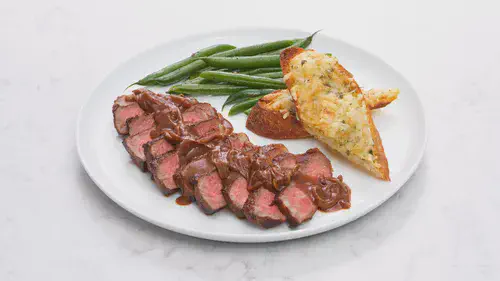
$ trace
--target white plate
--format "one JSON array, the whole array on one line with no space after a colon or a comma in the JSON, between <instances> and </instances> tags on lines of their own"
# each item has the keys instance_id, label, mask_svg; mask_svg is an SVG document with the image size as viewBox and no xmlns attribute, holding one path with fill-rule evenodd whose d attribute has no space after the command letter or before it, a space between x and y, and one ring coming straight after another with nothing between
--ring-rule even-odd
<instances>
[{"instance_id":1,"label":"white plate","mask_svg":"<svg viewBox=\"0 0 500 281\"><path fill-rule=\"evenodd\" d=\"M204 215L195 204L188 206L180 206L175 203L176 196L164 197L157 189L148 174L140 172L131 162L113 126L111 108L114 100L128 84L168 64L190 55L195 50L217 43L226 43L242 46L286 38L298 38L308 36L307 32L277 29L240 29L199 35L173 41L142 53L118 67L96 89L82 108L77 122L77 147L82 164L90 176L100 189L119 205L142 219L169 230L201 238L223 241L240 242L264 242L285 240L308 236L330 230L357 219L380 205L394 194L409 178L417 167L422 157L426 141L426 130L423 108L417 94L403 76L378 58L362 50L319 33L315 38L311 47L319 51L333 53L365 89L397 87L401 90L400 98L387 107L374 113L374 119L383 141L390 168L392 181L386 182L376 179L329 152L315 140L296 140L282 141L292 153L300 153L317 146L331 159L335 175L341 174L352 189L352 209L329 213L317 213L312 220L293 230L285 224L272 229L264 230L236 217L226 209L210 217ZM247 133L254 144L262 145L277 142L256 135L245 129L246 116L241 114L228 118L237 132ZM219 111L225 97L200 97L199 100L209 102ZM227 117L227 110L222 114Z\"/></svg>"}]
</instances>

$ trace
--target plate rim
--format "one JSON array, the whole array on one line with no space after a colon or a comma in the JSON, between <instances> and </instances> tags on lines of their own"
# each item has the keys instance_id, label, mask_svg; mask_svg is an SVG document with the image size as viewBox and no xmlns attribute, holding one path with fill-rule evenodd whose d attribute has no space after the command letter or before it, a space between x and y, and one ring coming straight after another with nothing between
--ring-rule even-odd
<instances>
[{"instance_id":1,"label":"plate rim","mask_svg":"<svg viewBox=\"0 0 500 281\"><path fill-rule=\"evenodd\" d=\"M170 224L166 224L158 220L143 215L138 211L130 207L113 193L106 189L93 172L82 151L81 139L81 126L84 110L92 98L114 72L143 54L150 52L165 45L178 41L194 40L200 37L215 36L227 36L235 32L280 32L309 33L300 29L255 27L234 27L236 28L218 29L207 32L195 33L179 37L175 37L138 53L120 63L110 71L106 75L85 99L83 105L80 107L76 121L76 129L75 133L77 153L81 163L87 174L103 193L119 206L128 212L147 222L167 230L194 237L203 239L223 242L244 243L264 243L291 240L318 234L337 228L354 221L367 214L383 204L396 193L403 188L421 164L427 146L428 136L428 124L424 106L421 99L414 87L403 75L384 60L378 56L364 49L334 37L323 34L321 35L342 43L349 47L363 51L368 55L385 64L393 71L398 74L415 94L418 105L418 109L421 113L424 136L416 160L408 171L407 176L401 182L400 186L396 188L384 199L373 203L361 211L350 217L342 217L338 220L330 224L323 225L309 229L308 228L293 230L289 232L277 233L247 234L237 234L199 231L185 228Z\"/></svg>"}]
</instances>

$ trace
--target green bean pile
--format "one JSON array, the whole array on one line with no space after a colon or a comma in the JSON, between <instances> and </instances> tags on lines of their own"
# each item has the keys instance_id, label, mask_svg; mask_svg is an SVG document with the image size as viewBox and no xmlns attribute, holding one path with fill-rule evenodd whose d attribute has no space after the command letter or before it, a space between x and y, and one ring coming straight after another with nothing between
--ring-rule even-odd
<instances>
[{"instance_id":1,"label":"green bean pile","mask_svg":"<svg viewBox=\"0 0 500 281\"><path fill-rule=\"evenodd\" d=\"M168 90L171 94L228 96L223 106L233 105L229 112L229 116L244 112L247 115L261 97L277 89L282 89L286 88L283 78L283 74L280 65L280 52L287 48L294 47L308 48L317 32L303 39L285 40L276 41L239 48L226 44L215 45L200 50L189 57L177 62L149 75L130 85L153 86L169 86L181 81Z\"/></svg>"}]
</instances>

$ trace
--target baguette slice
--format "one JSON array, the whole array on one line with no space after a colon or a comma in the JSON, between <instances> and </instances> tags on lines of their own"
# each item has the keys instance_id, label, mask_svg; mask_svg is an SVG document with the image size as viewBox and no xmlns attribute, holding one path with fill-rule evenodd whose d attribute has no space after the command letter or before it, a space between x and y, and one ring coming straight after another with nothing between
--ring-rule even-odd
<instances>
[{"instance_id":1,"label":"baguette slice","mask_svg":"<svg viewBox=\"0 0 500 281\"><path fill-rule=\"evenodd\" d=\"M351 74L339 64L336 58L310 50L305 50L301 48L292 47L283 51L281 55L281 65L284 75L284 79L295 103L298 117L301 121L306 131L319 140L325 143L333 150L338 152L349 160L366 169L378 178L390 181L388 164L379 134L373 122L370 108L361 90Z\"/></svg>"},{"instance_id":2,"label":"baguette slice","mask_svg":"<svg viewBox=\"0 0 500 281\"><path fill-rule=\"evenodd\" d=\"M246 123L247 128L258 135L273 139L298 139L311 137L309 133L305 130L299 120L296 118L294 102L288 90L277 90L261 98L249 113Z\"/></svg>"},{"instance_id":3,"label":"baguette slice","mask_svg":"<svg viewBox=\"0 0 500 281\"><path fill-rule=\"evenodd\" d=\"M259 99L261 100L253 107L247 119L246 126L249 130L261 136L273 139L298 139L312 137L303 127L301 123L296 116L296 111L294 102L288 90L277 90ZM389 89L385 90L379 89L372 89L367 91L363 91L368 106L372 109L378 109L386 106L396 99L399 93L399 89Z\"/></svg>"}]
</instances>

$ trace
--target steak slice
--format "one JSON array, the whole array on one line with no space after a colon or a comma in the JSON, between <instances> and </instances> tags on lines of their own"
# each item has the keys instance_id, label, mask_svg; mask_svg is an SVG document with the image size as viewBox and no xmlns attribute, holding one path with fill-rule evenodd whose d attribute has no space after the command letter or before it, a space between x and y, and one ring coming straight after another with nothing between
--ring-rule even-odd
<instances>
[{"instance_id":1,"label":"steak slice","mask_svg":"<svg viewBox=\"0 0 500 281\"><path fill-rule=\"evenodd\" d=\"M137 116L144 115L144 112L141 108L138 103L134 102L126 102L124 97L119 97L115 102L113 107L114 126L118 133L122 135L128 134L128 129L127 122L128 120Z\"/></svg>"},{"instance_id":2,"label":"steak slice","mask_svg":"<svg viewBox=\"0 0 500 281\"><path fill-rule=\"evenodd\" d=\"M278 207L274 203L275 197L274 193L264 188L261 188L250 193L248 199L244 205L243 211L247 219L251 222L265 228L269 228L274 227L284 222L286 218L281 212Z\"/></svg>"},{"instance_id":3,"label":"steak slice","mask_svg":"<svg viewBox=\"0 0 500 281\"><path fill-rule=\"evenodd\" d=\"M155 112L171 105L172 105L178 108L182 111L198 103L196 99L179 95L168 95L155 93L145 88L141 88L133 91L136 97L137 101L140 105L145 111L150 113Z\"/></svg>"},{"instance_id":4,"label":"steak slice","mask_svg":"<svg viewBox=\"0 0 500 281\"><path fill-rule=\"evenodd\" d=\"M155 182L160 189L165 195L169 195L174 193L179 189L174 181L173 176L177 170L179 166L179 157L176 151L169 153L162 156L153 160L149 166Z\"/></svg>"},{"instance_id":5,"label":"steak slice","mask_svg":"<svg viewBox=\"0 0 500 281\"><path fill-rule=\"evenodd\" d=\"M228 135L222 142L222 146L226 147L229 149L234 149L238 150L247 151L253 148L254 146L250 141L248 137L245 133L235 133Z\"/></svg>"},{"instance_id":6,"label":"steak slice","mask_svg":"<svg viewBox=\"0 0 500 281\"><path fill-rule=\"evenodd\" d=\"M198 101L194 98L182 95L174 95L170 94L172 95L167 95L166 98L167 99L173 103L179 108L182 110L185 110L196 104L198 104Z\"/></svg>"},{"instance_id":7,"label":"steak slice","mask_svg":"<svg viewBox=\"0 0 500 281\"><path fill-rule=\"evenodd\" d=\"M153 116L153 114L149 114L147 115L141 115L128 119L127 122L128 131L129 135L134 135L146 130L147 130L155 126L155 122Z\"/></svg>"},{"instance_id":8,"label":"steak slice","mask_svg":"<svg viewBox=\"0 0 500 281\"><path fill-rule=\"evenodd\" d=\"M169 152L175 149L164 137L158 137L143 145L146 163L148 164L148 169L151 162L155 159L160 157Z\"/></svg>"},{"instance_id":9,"label":"steak slice","mask_svg":"<svg viewBox=\"0 0 500 281\"><path fill-rule=\"evenodd\" d=\"M202 176L210 173L216 170L215 166L205 157L195 159L181 167L174 176L174 180L181 189L182 193L182 196L188 198L192 200L194 199L194 185L198 179Z\"/></svg>"},{"instance_id":10,"label":"steak slice","mask_svg":"<svg viewBox=\"0 0 500 281\"><path fill-rule=\"evenodd\" d=\"M265 155L266 157L267 158L271 160L275 158L277 156L286 153L288 153L288 149L282 144L278 143L279 144L271 144L260 147L259 152L261 155Z\"/></svg>"},{"instance_id":11,"label":"steak slice","mask_svg":"<svg viewBox=\"0 0 500 281\"><path fill-rule=\"evenodd\" d=\"M132 94L128 94L130 95L122 95L117 97L114 102L114 105L119 106L123 106L121 107L127 106L134 103L137 103L137 99L136 95Z\"/></svg>"},{"instance_id":12,"label":"steak slice","mask_svg":"<svg viewBox=\"0 0 500 281\"><path fill-rule=\"evenodd\" d=\"M245 217L243 210L244 205L248 198L249 194L247 187L247 181L240 173L232 172L224 181L224 187L222 192L227 203L229 207L236 216L241 218Z\"/></svg>"},{"instance_id":13,"label":"steak slice","mask_svg":"<svg viewBox=\"0 0 500 281\"><path fill-rule=\"evenodd\" d=\"M317 148L307 150L304 154L297 155L297 162L298 166L297 170L294 175L294 179L300 182L308 182L318 184L321 177L328 178L332 176L333 169L332 168L331 163L325 155Z\"/></svg>"},{"instance_id":14,"label":"steak slice","mask_svg":"<svg viewBox=\"0 0 500 281\"><path fill-rule=\"evenodd\" d=\"M153 129L149 129L142 132L138 134L132 136L128 136L122 141L127 151L131 156L134 163L143 171L147 171L147 168L145 164L144 144L152 140L150 134Z\"/></svg>"},{"instance_id":15,"label":"steak slice","mask_svg":"<svg viewBox=\"0 0 500 281\"><path fill-rule=\"evenodd\" d=\"M306 184L302 184L292 181L289 186L282 190L278 195L276 201L278 206L281 211L287 218L288 223L292 226L296 226L312 218L316 211L317 207L314 202L310 195L309 188Z\"/></svg>"},{"instance_id":16,"label":"steak slice","mask_svg":"<svg viewBox=\"0 0 500 281\"><path fill-rule=\"evenodd\" d=\"M214 145L209 154L210 159L217 169L220 177L224 179L228 177L231 171L231 166L229 162L229 154L234 151L239 152L245 151L254 146L249 142L248 137L243 133L238 134L231 134L218 141L216 140L213 141Z\"/></svg>"},{"instance_id":17,"label":"steak slice","mask_svg":"<svg viewBox=\"0 0 500 281\"><path fill-rule=\"evenodd\" d=\"M218 116L222 123L224 130L224 135L231 135L229 134L233 133L234 129L231 123L226 119L219 113L218 112Z\"/></svg>"},{"instance_id":18,"label":"steak slice","mask_svg":"<svg viewBox=\"0 0 500 281\"><path fill-rule=\"evenodd\" d=\"M194 159L200 158L205 156L210 153L214 146L218 144L215 142L203 143L190 139L184 139L178 146L181 163L182 166L190 162Z\"/></svg>"},{"instance_id":19,"label":"steak slice","mask_svg":"<svg viewBox=\"0 0 500 281\"><path fill-rule=\"evenodd\" d=\"M188 131L189 137L202 143L211 141L216 138L220 138L226 135L226 129L223 125L222 121L216 117L211 119L200 122L197 124L189 127Z\"/></svg>"},{"instance_id":20,"label":"steak slice","mask_svg":"<svg viewBox=\"0 0 500 281\"><path fill-rule=\"evenodd\" d=\"M193 125L198 123L204 121L211 119L217 116L217 112L216 111L210 104L206 103L198 103L185 110L182 114L182 119L185 125Z\"/></svg>"},{"instance_id":21,"label":"steak slice","mask_svg":"<svg viewBox=\"0 0 500 281\"><path fill-rule=\"evenodd\" d=\"M137 102L140 106L145 112L150 113L156 112L166 108L170 106L176 106L169 100L166 95L158 94L144 88L140 88L133 91L136 96Z\"/></svg>"},{"instance_id":22,"label":"steak slice","mask_svg":"<svg viewBox=\"0 0 500 281\"><path fill-rule=\"evenodd\" d=\"M297 163L295 154L290 153L283 153L273 158L272 175L274 188L279 191L290 184L293 175L297 167Z\"/></svg>"},{"instance_id":23,"label":"steak slice","mask_svg":"<svg viewBox=\"0 0 500 281\"><path fill-rule=\"evenodd\" d=\"M282 144L271 144L260 147L257 154L252 159L250 175L249 180L249 189L254 190L258 189L262 187L266 188L270 190L277 189L274 182L273 173L273 164L272 160L276 157L280 155L288 152L287 148Z\"/></svg>"},{"instance_id":24,"label":"steak slice","mask_svg":"<svg viewBox=\"0 0 500 281\"><path fill-rule=\"evenodd\" d=\"M171 143L180 143L183 138L182 138L184 127L182 123L179 118L180 118L180 112L177 108L173 110L169 109L165 109L155 113L155 121L158 129L154 132L156 136L163 136Z\"/></svg>"},{"instance_id":25,"label":"steak slice","mask_svg":"<svg viewBox=\"0 0 500 281\"><path fill-rule=\"evenodd\" d=\"M222 188L223 188L221 180L217 172L213 170L213 172L201 176L196 179L196 183L194 193L196 200L204 213L208 215L212 214L225 207L227 204L223 195L222 194Z\"/></svg>"}]
</instances>

